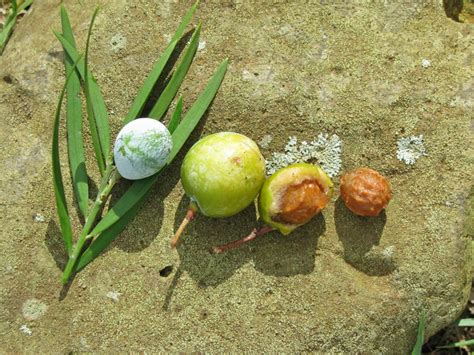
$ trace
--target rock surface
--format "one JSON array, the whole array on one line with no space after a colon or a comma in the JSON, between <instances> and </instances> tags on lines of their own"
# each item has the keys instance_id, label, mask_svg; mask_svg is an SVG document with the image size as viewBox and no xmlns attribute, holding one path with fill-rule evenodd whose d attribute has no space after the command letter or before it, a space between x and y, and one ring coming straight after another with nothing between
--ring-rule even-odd
<instances>
[{"instance_id":1,"label":"rock surface","mask_svg":"<svg viewBox=\"0 0 474 355\"><path fill-rule=\"evenodd\" d=\"M182 89L186 108L190 106L219 62L227 56L231 61L227 76L203 126L192 138L222 130L237 131L265 143L264 156L282 149L290 134L310 141L320 133L337 134L343 142L343 170L369 165L389 178L395 194L384 216L364 220L353 215L335 198L319 217L287 238L273 234L225 255L210 256L208 248L243 236L256 224L253 207L230 219L216 220L200 217L187 229L177 253L169 249L169 239L184 215L188 203L179 181L179 162L164 174L145 207L110 249L78 275L69 290L62 290L59 281L65 258L55 212L49 158L54 108L64 79L62 50L50 29L60 29L58 0L35 1L31 12L19 23L0 61L0 154L1 158L0 197L1 249L0 331L4 352L136 351L287 352L326 351L356 353L407 353L414 345L418 316L424 308L428 315L428 336L455 319L465 305L471 281L471 250L472 224L464 228L472 179L473 27L447 18L441 5L431 2L358 4L344 1L296 2L204 1L198 12L204 24L200 49ZM141 83L191 2L101 0L101 6L91 46L91 65L107 101L114 136ZM396 159L397 141L400 137L423 134L427 154L410 167ZM66 1L80 49L84 46L88 23L96 1ZM42 305L41 317L24 317L22 309L31 298ZM47 223L38 223L32 216L44 215ZM430 67L421 66L424 59L430 60Z\"/></svg>"}]
</instances>

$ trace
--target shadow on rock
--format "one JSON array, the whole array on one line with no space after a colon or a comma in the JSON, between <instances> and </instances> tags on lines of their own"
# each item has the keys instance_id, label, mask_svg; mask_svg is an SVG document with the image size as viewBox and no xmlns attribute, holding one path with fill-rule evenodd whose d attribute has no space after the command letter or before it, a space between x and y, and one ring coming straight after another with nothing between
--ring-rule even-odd
<instances>
[{"instance_id":1,"label":"shadow on rock","mask_svg":"<svg viewBox=\"0 0 474 355\"><path fill-rule=\"evenodd\" d=\"M163 199L175 185L179 178L177 170L170 167L163 173L158 181L149 193L149 197L124 232L115 240L114 245L124 251L132 253L141 251L148 247L155 239L159 233L163 221L164 211L164 206ZM111 204L113 206L132 184L129 180L121 179L117 188L114 192Z\"/></svg>"},{"instance_id":2,"label":"shadow on rock","mask_svg":"<svg viewBox=\"0 0 474 355\"><path fill-rule=\"evenodd\" d=\"M255 225L255 219L256 212L254 206L252 205L235 216L228 218L209 218L199 214L196 217L188 226L184 232L177 247L178 252L180 256L180 263L179 267L182 271L186 271L201 287L214 286L220 284L233 275L234 272L249 259L248 247L243 247L230 252L218 255L212 254L210 252L211 247L223 244L236 239L239 239L248 233L251 227ZM175 214L175 230L177 230L187 211L189 200L188 196L183 196Z\"/></svg>"},{"instance_id":3,"label":"shadow on rock","mask_svg":"<svg viewBox=\"0 0 474 355\"><path fill-rule=\"evenodd\" d=\"M164 213L164 207L163 200L178 182L180 177L180 166L185 154L194 143L198 140L201 135L208 117L212 104L211 103L195 128L186 141L171 165L165 168L164 172L160 174L158 180L148 195L149 197L125 231L114 241L113 245L127 252L138 252L143 250L149 246L158 235L162 224ZM112 207L127 190L133 182L121 178L114 188L110 204ZM104 252L106 252L111 247L109 246Z\"/></svg>"},{"instance_id":4,"label":"shadow on rock","mask_svg":"<svg viewBox=\"0 0 474 355\"><path fill-rule=\"evenodd\" d=\"M145 104L142 117L148 117L149 114L171 79L172 72L173 68L195 30L190 30L180 39L171 55L151 92L150 96Z\"/></svg>"},{"instance_id":5,"label":"shadow on rock","mask_svg":"<svg viewBox=\"0 0 474 355\"><path fill-rule=\"evenodd\" d=\"M459 16L463 9L463 0L443 0L443 5L445 12L446 16L457 22L461 22L459 18Z\"/></svg>"},{"instance_id":6,"label":"shadow on rock","mask_svg":"<svg viewBox=\"0 0 474 355\"><path fill-rule=\"evenodd\" d=\"M58 226L54 220L50 219L46 232L45 237L45 243L57 266L60 270L64 269L68 260L68 256L65 247L61 232Z\"/></svg>"},{"instance_id":7,"label":"shadow on rock","mask_svg":"<svg viewBox=\"0 0 474 355\"><path fill-rule=\"evenodd\" d=\"M386 222L386 215L384 210L378 217L367 217L357 216L348 209L341 198L336 201L334 214L336 230L344 249L344 260L360 271L370 276L380 276L389 274L396 268L390 250L382 250L378 247Z\"/></svg>"},{"instance_id":8,"label":"shadow on rock","mask_svg":"<svg viewBox=\"0 0 474 355\"><path fill-rule=\"evenodd\" d=\"M158 180L149 194L149 198L131 223L131 227L135 226L140 232L138 236L134 233L126 233L115 241L115 245L121 249L128 252L135 252L140 251L148 247L157 236L160 230L164 213L164 207L163 200L178 182L180 178L180 167L185 154L193 144L197 142L201 136L210 111L212 107L212 101L208 108L201 118L199 122L182 147L170 166L166 167L164 172L160 174ZM131 182L123 179L120 180L118 191L113 196L112 205L122 196L131 184ZM179 54L184 47L179 46L176 50ZM189 38L192 34L192 32L185 35L185 38ZM185 211L181 218L184 218ZM152 102L153 98L148 100ZM187 205L184 209L187 209Z\"/></svg>"},{"instance_id":9,"label":"shadow on rock","mask_svg":"<svg viewBox=\"0 0 474 355\"><path fill-rule=\"evenodd\" d=\"M282 276L292 276L302 274L309 274L314 270L317 245L319 237L325 233L326 228L324 216L319 214L308 223L300 227L287 236L285 236L276 231L264 236L258 238L252 245L252 255L255 262L256 269L267 275Z\"/></svg>"}]
</instances>

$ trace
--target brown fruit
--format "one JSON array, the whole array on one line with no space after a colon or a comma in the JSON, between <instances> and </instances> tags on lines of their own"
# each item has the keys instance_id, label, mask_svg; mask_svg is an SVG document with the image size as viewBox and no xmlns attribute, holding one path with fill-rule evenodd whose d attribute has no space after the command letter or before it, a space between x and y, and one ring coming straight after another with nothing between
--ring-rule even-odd
<instances>
[{"instance_id":1,"label":"brown fruit","mask_svg":"<svg viewBox=\"0 0 474 355\"><path fill-rule=\"evenodd\" d=\"M357 215L366 216L377 216L382 210L386 208L391 198L392 194L390 185L386 178L374 170L367 168L358 168L347 173L342 176L340 189L341 197L349 209Z\"/></svg>"}]
</instances>

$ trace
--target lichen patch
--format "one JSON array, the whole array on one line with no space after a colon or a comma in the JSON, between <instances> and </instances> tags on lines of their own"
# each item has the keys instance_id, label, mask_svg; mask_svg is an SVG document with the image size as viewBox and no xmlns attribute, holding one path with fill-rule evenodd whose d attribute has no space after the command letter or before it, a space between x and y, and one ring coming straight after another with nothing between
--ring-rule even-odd
<instances>
[{"instance_id":1,"label":"lichen patch","mask_svg":"<svg viewBox=\"0 0 474 355\"><path fill-rule=\"evenodd\" d=\"M27 300L23 303L22 310L23 317L28 320L36 320L40 318L47 310L47 305L37 299L33 298Z\"/></svg>"},{"instance_id":2,"label":"lichen patch","mask_svg":"<svg viewBox=\"0 0 474 355\"><path fill-rule=\"evenodd\" d=\"M413 165L421 157L427 155L424 145L423 134L418 136L413 136L403 137L398 140L397 145L398 146L397 153L397 159L403 162L408 165Z\"/></svg>"},{"instance_id":3,"label":"lichen patch","mask_svg":"<svg viewBox=\"0 0 474 355\"><path fill-rule=\"evenodd\" d=\"M311 142L303 141L298 145L298 141L296 137L289 137L289 140L285 147L284 152L273 152L271 159L266 161L267 174L271 175L280 169L292 164L300 162L312 162L320 165L323 170L331 177L337 176L341 168L341 164L342 142L337 135L320 134Z\"/></svg>"}]
</instances>

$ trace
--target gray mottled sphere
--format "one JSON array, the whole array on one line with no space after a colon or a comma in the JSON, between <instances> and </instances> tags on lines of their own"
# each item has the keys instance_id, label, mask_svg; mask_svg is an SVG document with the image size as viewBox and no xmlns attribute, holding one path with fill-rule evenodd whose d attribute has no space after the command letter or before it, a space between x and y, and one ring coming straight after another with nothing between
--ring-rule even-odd
<instances>
[{"instance_id":1,"label":"gray mottled sphere","mask_svg":"<svg viewBox=\"0 0 474 355\"><path fill-rule=\"evenodd\" d=\"M130 180L136 180L148 177L159 171L166 163L172 147L172 139L169 131L162 123L154 119L148 118L141 118L133 121L124 126L117 136L114 147L114 158L116 166L121 176Z\"/></svg>"}]
</instances>

